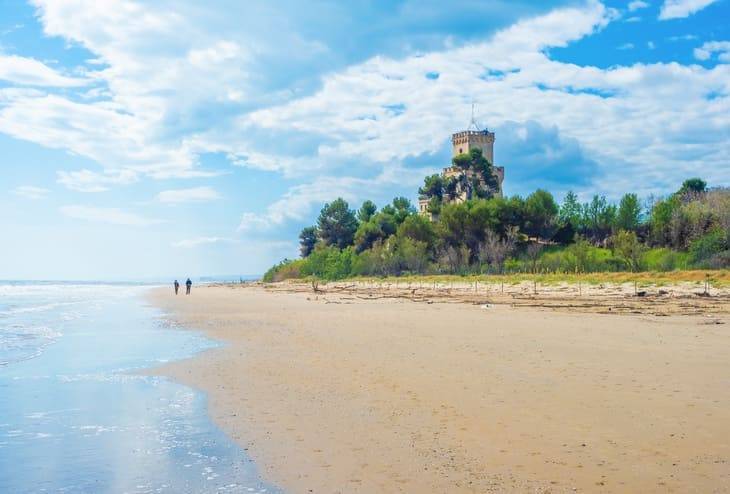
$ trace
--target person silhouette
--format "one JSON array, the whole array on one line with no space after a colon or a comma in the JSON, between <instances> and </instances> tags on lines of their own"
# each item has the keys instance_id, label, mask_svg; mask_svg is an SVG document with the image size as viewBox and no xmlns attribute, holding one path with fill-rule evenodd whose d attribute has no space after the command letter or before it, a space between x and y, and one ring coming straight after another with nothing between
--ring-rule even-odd
<instances>
[{"instance_id":1,"label":"person silhouette","mask_svg":"<svg viewBox=\"0 0 730 494\"><path fill-rule=\"evenodd\" d=\"M192 282L189 277L186 282L186 295L189 295L191 291Z\"/></svg>"},{"instance_id":2,"label":"person silhouette","mask_svg":"<svg viewBox=\"0 0 730 494\"><path fill-rule=\"evenodd\" d=\"M180 284L179 283L177 279L174 282L174 287L175 295L179 294L178 293Z\"/></svg>"}]
</instances>

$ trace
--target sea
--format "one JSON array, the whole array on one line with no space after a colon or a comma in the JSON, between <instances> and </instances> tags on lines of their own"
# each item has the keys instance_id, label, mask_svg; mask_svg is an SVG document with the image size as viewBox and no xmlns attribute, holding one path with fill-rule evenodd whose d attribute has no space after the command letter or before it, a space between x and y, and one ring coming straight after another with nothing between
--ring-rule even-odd
<instances>
[{"instance_id":1,"label":"sea","mask_svg":"<svg viewBox=\"0 0 730 494\"><path fill-rule=\"evenodd\" d=\"M195 332L174 327L159 310L146 304L145 295L152 285L128 283L0 282L0 493L279 493L279 489L263 482L249 456L209 420L205 394L165 378L145 376L141 370L195 355L218 344Z\"/></svg>"}]
</instances>

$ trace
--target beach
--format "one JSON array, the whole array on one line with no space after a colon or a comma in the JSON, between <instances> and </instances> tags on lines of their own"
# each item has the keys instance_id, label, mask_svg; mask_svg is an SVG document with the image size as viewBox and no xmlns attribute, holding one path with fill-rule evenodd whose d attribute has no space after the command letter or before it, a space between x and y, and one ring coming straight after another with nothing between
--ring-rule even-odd
<instances>
[{"instance_id":1,"label":"beach","mask_svg":"<svg viewBox=\"0 0 730 494\"><path fill-rule=\"evenodd\" d=\"M730 322L727 288L701 297L695 285L655 288L638 298L631 287L511 287L406 285L390 286L345 283L317 286L285 284L194 287L192 296L174 296L172 290L155 290L150 299L173 321L224 343L191 359L174 362L154 371L206 392L211 418L247 452L265 480L290 492L725 492L730 490Z\"/></svg>"}]
</instances>

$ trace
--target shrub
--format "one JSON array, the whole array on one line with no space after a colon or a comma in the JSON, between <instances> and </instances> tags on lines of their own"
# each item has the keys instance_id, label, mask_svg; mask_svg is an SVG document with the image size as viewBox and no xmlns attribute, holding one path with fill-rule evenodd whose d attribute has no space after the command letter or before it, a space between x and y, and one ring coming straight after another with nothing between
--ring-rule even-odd
<instances>
[{"instance_id":1,"label":"shrub","mask_svg":"<svg viewBox=\"0 0 730 494\"><path fill-rule=\"evenodd\" d=\"M729 248L728 244L727 233L720 228L716 228L691 242L689 249L691 263L698 267L709 267L710 260L716 256Z\"/></svg>"},{"instance_id":2,"label":"shrub","mask_svg":"<svg viewBox=\"0 0 730 494\"><path fill-rule=\"evenodd\" d=\"M688 263L689 255L685 253L674 251L668 248L655 248L645 252L642 259L643 266L649 271L656 271L661 272L665 271L684 270L688 268L689 262Z\"/></svg>"},{"instance_id":3,"label":"shrub","mask_svg":"<svg viewBox=\"0 0 730 494\"><path fill-rule=\"evenodd\" d=\"M294 260L285 259L271 268L265 273L262 279L265 282L276 282L294 278L299 278L302 276L301 271L302 267L306 262L304 259Z\"/></svg>"}]
</instances>

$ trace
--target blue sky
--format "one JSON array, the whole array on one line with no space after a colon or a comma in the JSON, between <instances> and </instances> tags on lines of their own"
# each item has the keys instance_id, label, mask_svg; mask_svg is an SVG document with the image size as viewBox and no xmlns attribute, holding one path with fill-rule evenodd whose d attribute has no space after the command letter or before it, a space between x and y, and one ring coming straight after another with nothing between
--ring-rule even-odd
<instances>
[{"instance_id":1,"label":"blue sky","mask_svg":"<svg viewBox=\"0 0 730 494\"><path fill-rule=\"evenodd\" d=\"M657 196L675 190L684 178L700 175L712 185L730 186L730 0L560 1L362 1L344 2L192 1L0 0L0 229L0 279L150 279L221 274L258 274L280 258L297 256L297 231L313 222L322 203L342 195L355 207L366 198L382 204L399 194L415 199L422 177L448 164L450 134L467 126L472 100L476 103L478 122L496 132L495 161L506 169L506 194L524 194L543 186L560 198L571 188L584 199L597 192L614 199L628 191Z\"/></svg>"}]
</instances>

